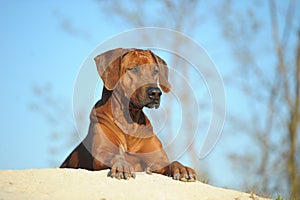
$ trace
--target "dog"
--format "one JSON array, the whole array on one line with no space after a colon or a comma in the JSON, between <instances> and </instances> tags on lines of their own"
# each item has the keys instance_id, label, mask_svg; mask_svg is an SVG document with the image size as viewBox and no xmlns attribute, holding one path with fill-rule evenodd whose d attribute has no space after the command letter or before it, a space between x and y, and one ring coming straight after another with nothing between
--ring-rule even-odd
<instances>
[{"instance_id":1,"label":"dog","mask_svg":"<svg viewBox=\"0 0 300 200\"><path fill-rule=\"evenodd\" d=\"M102 93L102 97L95 105L90 114L90 122L88 134L84 140L80 143L66 159L60 167L63 168L81 168L89 170L99 170L110 169L108 176L119 179L126 179L135 178L135 172L157 173L172 177L176 180L187 181L196 181L196 173L194 169L185 166L178 161L170 162L161 142L154 133L151 123L143 111L143 107L152 108L158 108L160 104L160 98L163 92L168 93L171 88L168 78L168 68L166 62L150 50L117 48L99 55L94 58L98 72L103 81L104 85Z\"/></svg>"}]
</instances>

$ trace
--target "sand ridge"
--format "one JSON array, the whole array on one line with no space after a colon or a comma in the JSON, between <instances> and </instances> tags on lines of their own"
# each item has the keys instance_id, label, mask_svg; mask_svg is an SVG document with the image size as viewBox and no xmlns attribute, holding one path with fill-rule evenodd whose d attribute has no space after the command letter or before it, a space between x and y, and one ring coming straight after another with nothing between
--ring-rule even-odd
<instances>
[{"instance_id":1,"label":"sand ridge","mask_svg":"<svg viewBox=\"0 0 300 200\"><path fill-rule=\"evenodd\" d=\"M172 180L172 178L156 174L151 175L144 173L137 173L136 179L124 180L118 180L107 177L108 170L98 171L94 172L81 169L29 169L25 170L0 170L0 200L23 199L37 200L44 199L71 199L103 200L126 199L136 200L140 199L147 200L159 199L164 200L187 199L192 200L196 199L207 200L256 200L260 200L265 199L255 195L227 189L218 188L199 182L184 182Z\"/></svg>"}]
</instances>

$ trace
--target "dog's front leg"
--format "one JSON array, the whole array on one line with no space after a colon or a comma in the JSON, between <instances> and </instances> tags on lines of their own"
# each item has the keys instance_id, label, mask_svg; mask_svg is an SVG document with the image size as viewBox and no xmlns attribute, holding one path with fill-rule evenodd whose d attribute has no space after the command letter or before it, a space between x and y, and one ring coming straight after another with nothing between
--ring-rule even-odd
<instances>
[{"instance_id":1,"label":"dog's front leg","mask_svg":"<svg viewBox=\"0 0 300 200\"><path fill-rule=\"evenodd\" d=\"M135 172L135 170L132 164L130 163L135 163L137 161L132 161L133 157L132 158L127 155L122 147L122 145L119 150L119 154L115 155L111 162L112 165L109 174L109 176L113 178L122 179L128 180L130 178L134 178L136 177ZM130 161L131 159L131 162Z\"/></svg>"},{"instance_id":2,"label":"dog's front leg","mask_svg":"<svg viewBox=\"0 0 300 200\"><path fill-rule=\"evenodd\" d=\"M152 158L148 159L150 162L148 160L148 166L147 171L148 171L161 174L172 177L174 180L178 180L186 182L191 182L196 181L196 171L193 169L189 167L185 166L179 162L178 161L170 162L164 150L162 149L156 153Z\"/></svg>"},{"instance_id":3,"label":"dog's front leg","mask_svg":"<svg viewBox=\"0 0 300 200\"><path fill-rule=\"evenodd\" d=\"M174 180L178 180L186 182L191 182L196 181L197 176L195 170L189 167L183 165L179 162L177 161L173 161L173 162L166 166L163 170L163 174L169 176L173 177Z\"/></svg>"},{"instance_id":4,"label":"dog's front leg","mask_svg":"<svg viewBox=\"0 0 300 200\"><path fill-rule=\"evenodd\" d=\"M100 150L96 151L95 151L93 164L94 170L110 169L108 176L114 178L120 179L124 179L128 180L130 178L135 178L135 170L132 164L130 164L136 162L132 160L135 158L129 158L126 154L121 148L118 152L113 152L110 150L106 148L97 148Z\"/></svg>"},{"instance_id":5,"label":"dog's front leg","mask_svg":"<svg viewBox=\"0 0 300 200\"><path fill-rule=\"evenodd\" d=\"M135 169L132 165L138 162L136 158L127 154L123 145L120 139L112 134L108 135L104 133L111 132L106 127L99 124L95 124L94 129L94 135L93 154L94 160L93 164L94 170L110 169L108 176L119 179L124 179L135 178Z\"/></svg>"}]
</instances>

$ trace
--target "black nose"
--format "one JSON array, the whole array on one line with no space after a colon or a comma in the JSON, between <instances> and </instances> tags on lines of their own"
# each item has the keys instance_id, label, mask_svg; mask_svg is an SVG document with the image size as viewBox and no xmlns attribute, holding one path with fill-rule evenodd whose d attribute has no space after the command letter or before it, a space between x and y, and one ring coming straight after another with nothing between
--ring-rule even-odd
<instances>
[{"instance_id":1,"label":"black nose","mask_svg":"<svg viewBox=\"0 0 300 200\"><path fill-rule=\"evenodd\" d=\"M147 91L148 96L151 100L155 100L159 99L162 94L161 90L157 87L149 87Z\"/></svg>"}]
</instances>

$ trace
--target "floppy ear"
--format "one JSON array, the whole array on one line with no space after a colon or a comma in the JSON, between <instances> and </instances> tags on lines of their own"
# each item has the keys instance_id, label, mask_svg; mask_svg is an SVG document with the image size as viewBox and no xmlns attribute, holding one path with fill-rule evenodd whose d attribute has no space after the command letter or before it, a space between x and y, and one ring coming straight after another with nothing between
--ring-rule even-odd
<instances>
[{"instance_id":1,"label":"floppy ear","mask_svg":"<svg viewBox=\"0 0 300 200\"><path fill-rule=\"evenodd\" d=\"M110 50L99 55L94 58L97 68L99 76L102 78L104 85L107 90L114 90L115 87L120 78L121 70L121 63L122 57L127 51L128 53L128 49L125 49L120 48L116 49Z\"/></svg>"},{"instance_id":2,"label":"floppy ear","mask_svg":"<svg viewBox=\"0 0 300 200\"><path fill-rule=\"evenodd\" d=\"M163 59L156 55L152 52L150 51L155 60L159 67L159 84L162 90L166 93L167 93L171 90L171 86L168 80L168 68L167 64Z\"/></svg>"}]
</instances>

